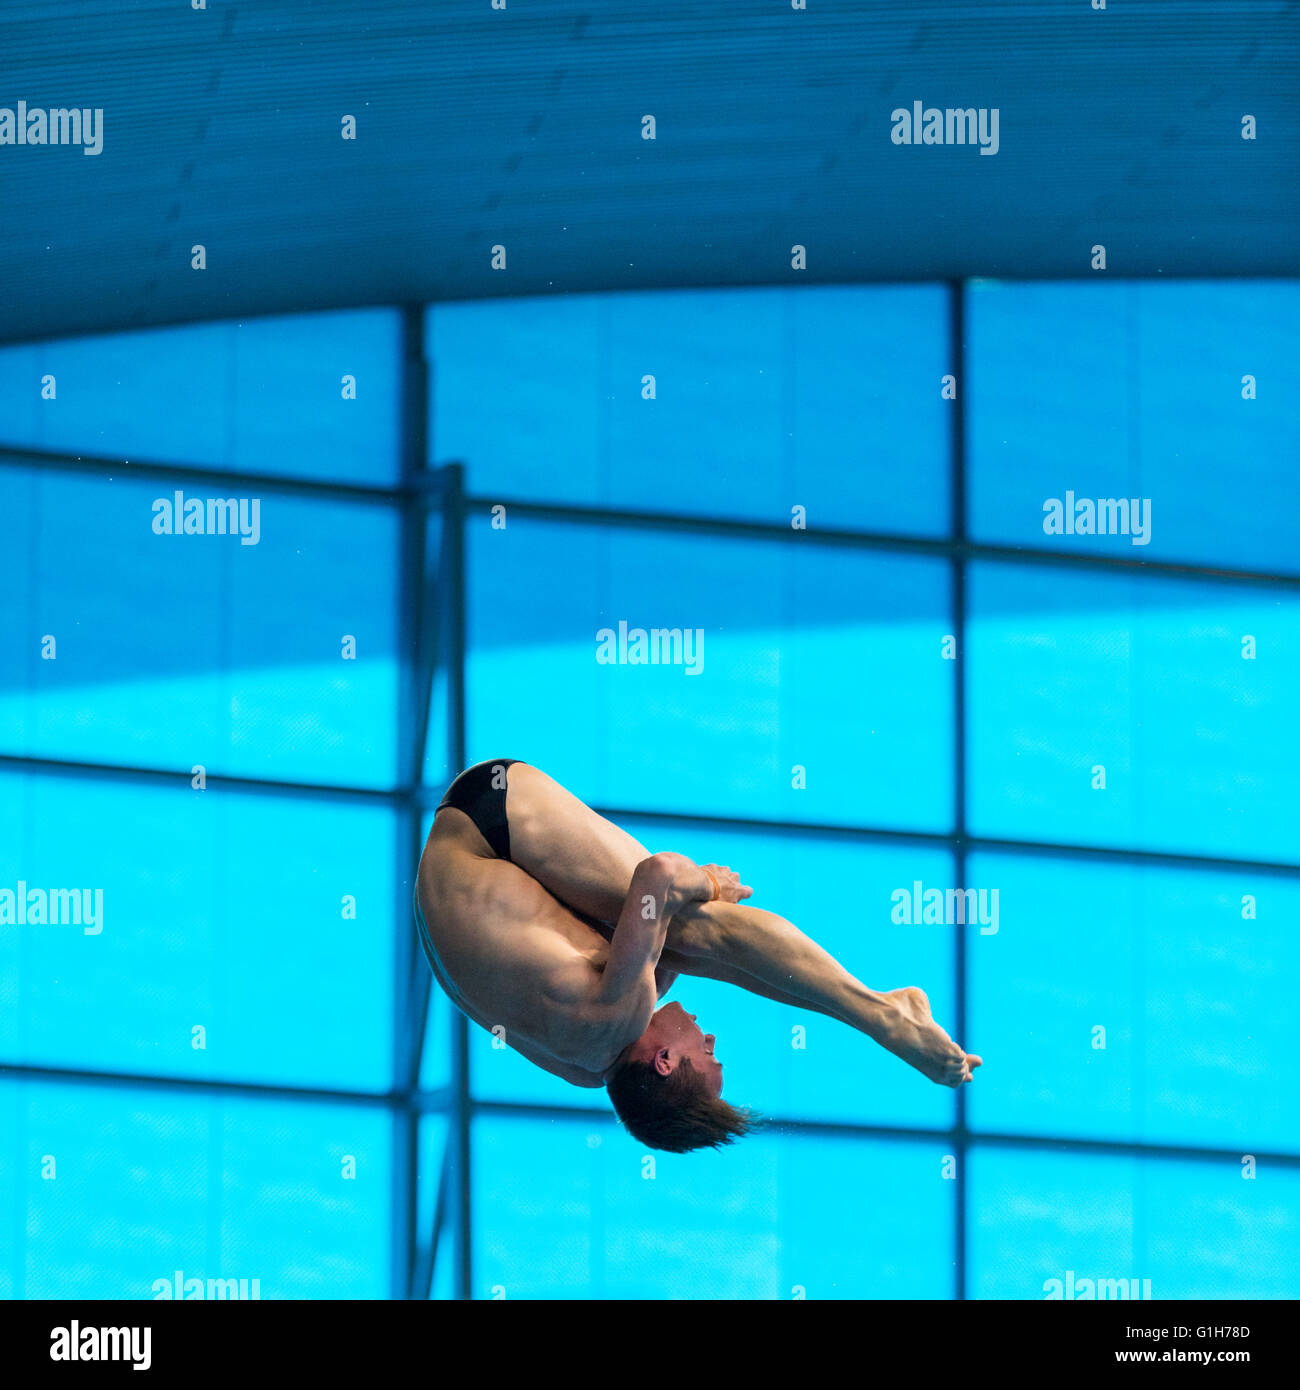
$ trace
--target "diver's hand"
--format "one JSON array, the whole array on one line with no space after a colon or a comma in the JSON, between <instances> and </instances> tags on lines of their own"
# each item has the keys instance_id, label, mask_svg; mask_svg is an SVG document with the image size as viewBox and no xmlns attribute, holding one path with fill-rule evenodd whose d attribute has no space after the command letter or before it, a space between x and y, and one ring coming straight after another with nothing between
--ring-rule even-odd
<instances>
[{"instance_id":1,"label":"diver's hand","mask_svg":"<svg viewBox=\"0 0 1300 1390\"><path fill-rule=\"evenodd\" d=\"M717 900L735 903L752 896L752 888L741 883L738 875L727 866L721 866L714 864L708 864L699 867L717 883L719 891ZM712 884L710 884L710 896L708 900L712 900Z\"/></svg>"},{"instance_id":2,"label":"diver's hand","mask_svg":"<svg viewBox=\"0 0 1300 1390\"><path fill-rule=\"evenodd\" d=\"M674 909L689 903L705 903L716 900L734 903L752 894L752 889L740 883L738 875L725 866L696 864L686 856L673 852L660 852L653 858L668 870L670 879L669 900Z\"/></svg>"}]
</instances>

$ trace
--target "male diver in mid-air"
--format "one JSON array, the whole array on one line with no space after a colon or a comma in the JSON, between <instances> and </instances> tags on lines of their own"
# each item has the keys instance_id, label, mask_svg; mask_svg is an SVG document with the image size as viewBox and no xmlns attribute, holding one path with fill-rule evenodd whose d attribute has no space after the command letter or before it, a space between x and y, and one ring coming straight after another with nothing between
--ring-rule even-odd
<instances>
[{"instance_id":1,"label":"male diver in mid-air","mask_svg":"<svg viewBox=\"0 0 1300 1390\"><path fill-rule=\"evenodd\" d=\"M678 1152L728 1143L752 1127L751 1115L721 1099L723 1065L714 1056L714 1036L703 1034L679 1003L656 1007L679 973L724 981L773 1000L826 1014L866 1034L934 1082L955 1088L970 1081L982 1058L964 1052L932 1018L926 994L914 987L878 993L859 982L810 938L773 912L740 904L753 893L727 866L699 865L674 852L652 854L537 768L517 760L495 759L474 765L457 776L440 804L419 865L415 904L422 942L437 980L461 1011L541 1068L579 1087L605 1087L626 1130L647 1146Z\"/></svg>"}]
</instances>

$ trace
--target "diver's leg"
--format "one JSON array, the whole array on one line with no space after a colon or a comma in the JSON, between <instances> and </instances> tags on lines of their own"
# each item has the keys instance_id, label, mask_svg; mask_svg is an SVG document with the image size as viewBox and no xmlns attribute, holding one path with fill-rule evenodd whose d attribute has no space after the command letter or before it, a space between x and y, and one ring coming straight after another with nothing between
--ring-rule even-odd
<instances>
[{"instance_id":1,"label":"diver's leg","mask_svg":"<svg viewBox=\"0 0 1300 1390\"><path fill-rule=\"evenodd\" d=\"M540 769L518 761L507 769L506 811L510 838L510 859L563 902L612 925L618 920L636 866L651 854L638 840L594 811Z\"/></svg>"},{"instance_id":2,"label":"diver's leg","mask_svg":"<svg viewBox=\"0 0 1300 1390\"><path fill-rule=\"evenodd\" d=\"M957 1086L971 1079L973 1069L983 1063L978 1056L966 1054L932 1018L928 999L922 990L910 987L884 992L874 991L853 976L835 958L786 919L765 909L720 901L683 906L674 920L673 948L682 972L722 978L761 995L831 1016L865 1034L939 1084Z\"/></svg>"}]
</instances>

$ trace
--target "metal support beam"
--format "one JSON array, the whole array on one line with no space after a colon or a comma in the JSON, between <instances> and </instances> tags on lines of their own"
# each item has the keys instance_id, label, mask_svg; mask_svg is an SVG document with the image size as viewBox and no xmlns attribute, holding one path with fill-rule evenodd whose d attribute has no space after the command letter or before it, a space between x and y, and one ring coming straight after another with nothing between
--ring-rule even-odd
<instances>
[{"instance_id":1,"label":"metal support beam","mask_svg":"<svg viewBox=\"0 0 1300 1390\"><path fill-rule=\"evenodd\" d=\"M311 497L339 502L389 504L399 492L399 488L337 480L314 479L290 475L162 461L136 461L88 455L71 455L53 451L0 446L0 467L27 468L87 476L98 476L115 481L141 480L174 485L192 484L196 486L226 489L233 478L250 488L267 493Z\"/></svg>"},{"instance_id":2,"label":"metal support beam","mask_svg":"<svg viewBox=\"0 0 1300 1390\"><path fill-rule=\"evenodd\" d=\"M424 642L420 660L418 700L425 717L420 721L423 734L414 753L417 779L422 783L429 738L428 719L438 669L449 669L447 635L451 630L451 620L447 608L455 587L452 573L457 553L448 549L449 528L445 505L448 489L456 487L461 476L456 465L436 470L442 513L440 517L436 571L431 580L427 554L425 563ZM412 1061L413 1070L412 1084L416 1084L428 1022L432 983L432 974L413 935L411 945L414 958L413 977L412 1027L421 1041ZM429 810L441 796L442 788L420 790L421 811ZM450 757L452 749L444 745L444 757Z\"/></svg>"},{"instance_id":3,"label":"metal support beam","mask_svg":"<svg viewBox=\"0 0 1300 1390\"><path fill-rule=\"evenodd\" d=\"M444 545L448 558L447 577L449 586L446 625L448 723L448 766L457 772L464 767L467 759L465 668L467 608L466 555L466 513L463 472L459 465L448 465L448 483L444 495ZM451 1079L452 1101L448 1142L452 1163L453 1190L451 1197L454 1220L454 1289L457 1299L472 1299L472 1245L471 1170L472 1150L468 1020L459 1010L451 1010Z\"/></svg>"},{"instance_id":4,"label":"metal support beam","mask_svg":"<svg viewBox=\"0 0 1300 1390\"><path fill-rule=\"evenodd\" d=\"M968 538L908 536L904 534L823 528L796 531L787 525L717 517L573 504L546 504L527 499L469 496L466 503L473 508L504 507L509 514L568 525L668 531L678 535L693 534L775 542L787 545L850 549L1047 568L1134 575L1152 578L1249 585L1300 591L1300 574L1224 568L1202 564L1136 559L1120 555L972 541Z\"/></svg>"},{"instance_id":5,"label":"metal support beam","mask_svg":"<svg viewBox=\"0 0 1300 1390\"><path fill-rule=\"evenodd\" d=\"M951 629L955 640L953 731L953 883L960 890L967 882L966 805L966 653L966 562L962 549L966 541L966 421L964 405L968 388L963 283L954 281L949 287L949 363L957 384L955 398L950 404L950 533L956 549L950 562ZM954 1253L954 1299L967 1299L968 1209L967 1167L969 1151L965 1087L956 1090L953 1136L956 1162ZM967 932L954 933L955 1007L954 1037L963 1047L967 1039L967 1008L968 986Z\"/></svg>"},{"instance_id":6,"label":"metal support beam","mask_svg":"<svg viewBox=\"0 0 1300 1390\"><path fill-rule=\"evenodd\" d=\"M354 787L209 773L206 779L208 790L231 790L259 795L391 805L421 801L420 792L403 788L385 789L360 786ZM182 785L189 788L191 769L151 768L137 765L89 763L75 760L0 753L0 769L59 777L101 781L141 782L174 789Z\"/></svg>"},{"instance_id":7,"label":"metal support beam","mask_svg":"<svg viewBox=\"0 0 1300 1390\"><path fill-rule=\"evenodd\" d=\"M1240 1166L1241 1149L1188 1144L1159 1144L1136 1140L994 1131L979 1131L968 1136L971 1143L1047 1152L1067 1153L1080 1151L1124 1157L1196 1161L1223 1161ZM950 1141L954 1128L858 1123L841 1120L821 1121L772 1115L764 1118L764 1129L773 1133L828 1137L852 1137L900 1141ZM475 1116L492 1115L518 1119L534 1119L616 1130L615 1118L609 1111L586 1106L482 1100L475 1100L472 1107ZM1300 1169L1300 1152L1249 1150L1259 1163Z\"/></svg>"},{"instance_id":8,"label":"metal support beam","mask_svg":"<svg viewBox=\"0 0 1300 1390\"><path fill-rule=\"evenodd\" d=\"M405 795L397 810L395 833L392 1016L392 1072L394 1085L407 1094L418 1084L418 1061L412 1078L410 1054L422 1046L413 1026L414 930L412 903L421 824L419 789L422 769L416 760L428 707L420 708L424 633L426 513L417 495L408 485L425 467L426 376L423 306L415 305L401 309L400 447L403 496L400 513L400 549L395 630L398 635L397 745L400 781ZM391 1163L391 1298L406 1299L412 1295L418 1245L417 1233L419 1150L419 1113L407 1103L393 1113Z\"/></svg>"}]
</instances>

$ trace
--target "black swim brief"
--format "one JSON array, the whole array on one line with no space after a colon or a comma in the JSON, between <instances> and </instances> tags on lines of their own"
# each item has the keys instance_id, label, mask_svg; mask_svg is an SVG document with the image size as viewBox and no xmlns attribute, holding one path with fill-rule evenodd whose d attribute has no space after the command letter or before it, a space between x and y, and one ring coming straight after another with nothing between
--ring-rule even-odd
<instances>
[{"instance_id":1,"label":"black swim brief","mask_svg":"<svg viewBox=\"0 0 1300 1390\"><path fill-rule=\"evenodd\" d=\"M468 815L498 858L511 860L508 822L506 812L506 770L519 760L509 759L492 759L475 764L461 772L452 782L437 809L452 807Z\"/></svg>"},{"instance_id":2,"label":"black swim brief","mask_svg":"<svg viewBox=\"0 0 1300 1390\"><path fill-rule=\"evenodd\" d=\"M489 759L467 768L455 778L437 808L451 807L460 810L469 817L497 857L511 862L510 836L506 807L506 770L520 760L510 759ZM608 939L612 933L612 926L555 897L557 901L576 917Z\"/></svg>"}]
</instances>

